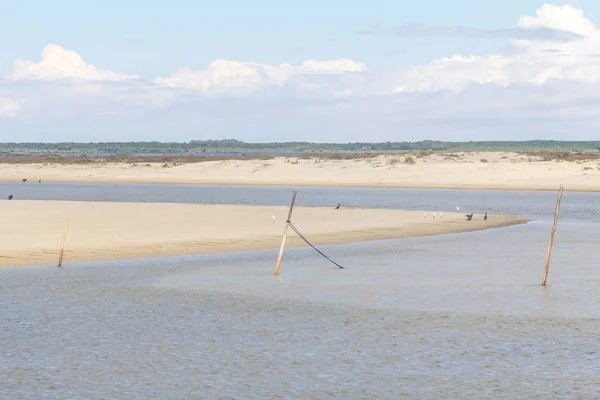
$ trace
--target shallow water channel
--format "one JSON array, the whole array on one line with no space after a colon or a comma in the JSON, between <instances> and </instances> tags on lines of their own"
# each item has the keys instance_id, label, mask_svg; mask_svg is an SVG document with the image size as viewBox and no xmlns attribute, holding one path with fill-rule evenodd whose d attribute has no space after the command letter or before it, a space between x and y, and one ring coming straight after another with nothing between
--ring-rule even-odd
<instances>
[{"instance_id":1,"label":"shallow water channel","mask_svg":"<svg viewBox=\"0 0 600 400\"><path fill-rule=\"evenodd\" d=\"M562 398L592 399L600 396L600 352L597 336L600 326L599 226L596 209L600 195L565 193L547 287L540 287L556 194L550 193L375 190L371 189L299 189L298 202L302 205L348 204L354 206L414 209L475 210L475 206L500 210L503 214L525 216L535 220L527 225L471 233L318 247L346 269L340 270L310 248L286 249L279 276L272 275L278 250L213 255L70 264L60 270L53 266L0 268L0 399L155 399L178 398L260 399L335 398L430 398ZM197 196L193 202L203 202L208 194L215 202L261 204L289 201L289 188L199 188L163 187L163 191L191 191L181 197ZM55 199L86 200L74 185L48 185ZM138 201L104 185L87 185L86 193L101 193L115 201ZM175 196L167 193L141 197L161 199ZM30 188L29 197L43 198L42 192Z\"/></svg>"}]
</instances>

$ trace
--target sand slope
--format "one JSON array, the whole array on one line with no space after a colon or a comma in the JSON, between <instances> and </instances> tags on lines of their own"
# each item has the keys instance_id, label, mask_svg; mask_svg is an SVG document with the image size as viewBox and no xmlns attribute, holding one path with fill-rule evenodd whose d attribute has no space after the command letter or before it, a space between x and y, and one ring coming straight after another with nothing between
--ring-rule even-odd
<instances>
[{"instance_id":1,"label":"sand slope","mask_svg":"<svg viewBox=\"0 0 600 400\"><path fill-rule=\"evenodd\" d=\"M57 201L0 201L0 266L12 266L57 263L65 219L70 218L64 262L100 260L267 249L278 249L289 207L177 204L80 202ZM319 245L470 231L523 223L522 219L493 215L485 222L479 215L471 222L466 222L463 213L444 213L444 219L433 220L430 213L426 220L421 211L315 208L295 207L292 220L299 230L315 244ZM286 247L306 246L291 230ZM271 221L274 214L276 222Z\"/></svg>"},{"instance_id":2,"label":"sand slope","mask_svg":"<svg viewBox=\"0 0 600 400\"><path fill-rule=\"evenodd\" d=\"M307 159L291 157L284 157L268 160L237 160L215 161L178 165L166 164L79 164L71 165L49 164L0 164L0 181L17 182L26 177L31 185L41 179L46 182L131 183L175 183L229 185L337 186L358 187L454 188L540 190L557 190L560 184L564 184L565 190L600 191L600 164L596 161L541 161L536 158L513 153L486 153L438 154L424 156L412 155L415 164L406 163L406 156L381 156L367 159L337 160L314 158Z\"/></svg>"}]
</instances>

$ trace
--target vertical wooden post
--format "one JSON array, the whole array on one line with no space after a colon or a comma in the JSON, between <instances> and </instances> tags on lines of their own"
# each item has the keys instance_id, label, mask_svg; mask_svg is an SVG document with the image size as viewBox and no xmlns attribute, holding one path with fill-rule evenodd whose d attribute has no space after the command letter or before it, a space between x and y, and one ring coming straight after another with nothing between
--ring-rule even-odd
<instances>
[{"instance_id":1,"label":"vertical wooden post","mask_svg":"<svg viewBox=\"0 0 600 400\"><path fill-rule=\"evenodd\" d=\"M560 205L563 192L563 185L561 185L559 190L556 207L555 211L554 222L552 228L546 260L545 266L545 270L542 283L542 286L545 286L546 284L549 268L550 259L554 238L558 220L559 214Z\"/></svg>"},{"instance_id":2,"label":"vertical wooden post","mask_svg":"<svg viewBox=\"0 0 600 400\"><path fill-rule=\"evenodd\" d=\"M276 266L274 273L274 275L278 275L278 273L282 257L288 230L289 226L289 222L291 219L292 214L296 196L297 193L294 189L292 199L289 210L285 228L284 231L281 245L280 250L277 261Z\"/></svg>"},{"instance_id":3,"label":"vertical wooden post","mask_svg":"<svg viewBox=\"0 0 600 400\"><path fill-rule=\"evenodd\" d=\"M58 263L58 267L60 268L62 267L62 263L64 252L66 237L68 226L69 220L67 217L65 224L62 240L62 245L61 249Z\"/></svg>"}]
</instances>

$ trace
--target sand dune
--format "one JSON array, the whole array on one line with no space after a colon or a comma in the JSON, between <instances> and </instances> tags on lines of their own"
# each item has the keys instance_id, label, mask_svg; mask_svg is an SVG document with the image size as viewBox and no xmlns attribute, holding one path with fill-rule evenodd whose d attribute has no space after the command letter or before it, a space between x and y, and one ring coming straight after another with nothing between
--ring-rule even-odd
<instances>
[{"instance_id":1,"label":"sand dune","mask_svg":"<svg viewBox=\"0 0 600 400\"><path fill-rule=\"evenodd\" d=\"M537 158L513 153L487 152L482 153L440 154L426 155L412 154L413 163L407 162L406 155L396 156L382 156L364 159L347 160L283 157L267 160L239 160L213 161L178 165L166 164L44 164L0 164L0 181L19 181L25 177L31 183L41 179L46 182L129 183L174 183L189 184L316 186L433 188L528 190L555 190L563 183L566 191L600 191L600 164L596 161L541 161Z\"/></svg>"},{"instance_id":2,"label":"sand dune","mask_svg":"<svg viewBox=\"0 0 600 400\"><path fill-rule=\"evenodd\" d=\"M268 249L278 249L281 239L288 207L178 204L77 202L58 201L2 201L0 216L3 227L0 231L0 266L15 266L57 263L65 219L70 218L64 261L65 265L71 262L145 257ZM492 215L486 222L478 215L470 222L466 222L463 214L444 213L443 219L432 220L431 212L426 220L422 211L315 208L295 207L292 220L299 230L317 245L430 235L477 230L523 223L523 219ZM291 230L286 247L306 246Z\"/></svg>"}]
</instances>

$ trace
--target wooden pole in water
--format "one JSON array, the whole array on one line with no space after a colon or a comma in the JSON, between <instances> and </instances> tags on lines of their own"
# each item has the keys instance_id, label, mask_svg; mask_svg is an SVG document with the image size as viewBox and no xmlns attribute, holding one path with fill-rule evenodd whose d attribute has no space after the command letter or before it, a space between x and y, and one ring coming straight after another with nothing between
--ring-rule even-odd
<instances>
[{"instance_id":1,"label":"wooden pole in water","mask_svg":"<svg viewBox=\"0 0 600 400\"><path fill-rule=\"evenodd\" d=\"M274 275L278 275L278 273L282 257L288 230L289 226L289 222L291 219L292 214L294 205L297 192L294 190L289 210L285 228L284 231L281 245L280 250L277 261L276 266L274 273Z\"/></svg>"},{"instance_id":2,"label":"wooden pole in water","mask_svg":"<svg viewBox=\"0 0 600 400\"><path fill-rule=\"evenodd\" d=\"M547 254L545 266L545 270L542 283L542 287L546 285L547 278L549 269L550 259L554 238L558 220L559 214L560 205L562 197L563 191L563 185L561 185L558 194L557 202L555 212L554 221L550 238Z\"/></svg>"},{"instance_id":3,"label":"wooden pole in water","mask_svg":"<svg viewBox=\"0 0 600 400\"><path fill-rule=\"evenodd\" d=\"M62 245L61 249L58 263L58 267L60 268L62 267L62 263L64 252L66 238L69 220L67 217L65 224L62 240Z\"/></svg>"}]
</instances>

